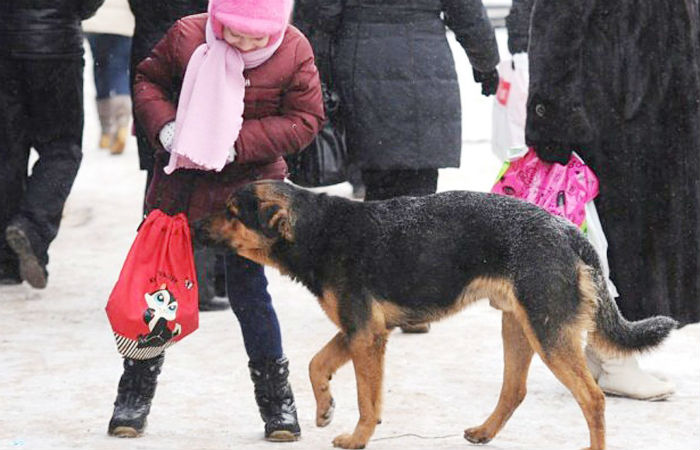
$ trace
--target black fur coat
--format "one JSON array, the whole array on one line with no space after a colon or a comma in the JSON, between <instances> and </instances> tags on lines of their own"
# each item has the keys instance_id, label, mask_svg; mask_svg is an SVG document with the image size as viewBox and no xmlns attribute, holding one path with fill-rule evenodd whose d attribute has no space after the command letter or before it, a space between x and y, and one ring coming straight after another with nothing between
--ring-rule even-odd
<instances>
[{"instance_id":1,"label":"black fur coat","mask_svg":"<svg viewBox=\"0 0 700 450\"><path fill-rule=\"evenodd\" d=\"M529 53L530 65L530 87L527 116L526 139L530 145L553 143L575 146L600 179L600 194L596 203L609 243L609 257L613 279L622 295L617 301L627 319L638 319L655 314L669 315L684 323L700 321L700 88L698 38L698 13L696 0L535 0L532 15Z\"/></svg>"}]
</instances>

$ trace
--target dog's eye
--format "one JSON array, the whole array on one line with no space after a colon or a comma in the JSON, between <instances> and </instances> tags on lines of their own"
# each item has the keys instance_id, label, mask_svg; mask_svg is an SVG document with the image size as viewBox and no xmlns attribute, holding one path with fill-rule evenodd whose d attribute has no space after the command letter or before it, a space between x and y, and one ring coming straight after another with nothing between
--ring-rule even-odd
<instances>
[{"instance_id":1,"label":"dog's eye","mask_svg":"<svg viewBox=\"0 0 700 450\"><path fill-rule=\"evenodd\" d=\"M239 219L238 215L235 214L230 208L226 208L225 217L226 215L227 220L230 220Z\"/></svg>"}]
</instances>

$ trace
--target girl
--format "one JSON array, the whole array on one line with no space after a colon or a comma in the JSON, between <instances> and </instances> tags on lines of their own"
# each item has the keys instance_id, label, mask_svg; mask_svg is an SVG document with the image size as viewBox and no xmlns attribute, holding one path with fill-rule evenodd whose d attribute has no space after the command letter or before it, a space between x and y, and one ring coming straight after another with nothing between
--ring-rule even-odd
<instances>
[{"instance_id":1,"label":"girl","mask_svg":"<svg viewBox=\"0 0 700 450\"><path fill-rule=\"evenodd\" d=\"M260 179L282 179L286 176L285 154L295 152L309 144L323 122L323 108L320 84L311 48L305 37L288 23L293 0L210 0L208 13L186 17L178 21L152 51L151 55L138 65L133 88L135 116L153 144L158 147L154 176L145 199L148 209L158 208L170 214L184 211L191 222L201 218L216 208L221 208L231 192L248 182ZM264 422L266 440L294 441L300 434L293 395L288 380L288 360L283 356L279 325L266 288L267 282L261 266L230 253L226 255L227 294L242 330L257 402ZM134 437L143 432L163 360L162 355L143 361L126 359L109 431L111 435Z\"/></svg>"}]
</instances>

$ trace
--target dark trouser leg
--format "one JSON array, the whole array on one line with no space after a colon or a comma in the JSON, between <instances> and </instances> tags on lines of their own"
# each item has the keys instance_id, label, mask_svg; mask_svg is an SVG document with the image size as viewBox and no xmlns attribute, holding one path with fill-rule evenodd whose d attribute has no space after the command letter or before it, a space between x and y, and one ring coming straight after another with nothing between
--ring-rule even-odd
<instances>
[{"instance_id":1,"label":"dark trouser leg","mask_svg":"<svg viewBox=\"0 0 700 450\"><path fill-rule=\"evenodd\" d=\"M213 282L212 284L213 274L213 251L209 248L196 243L193 243L194 260L196 271L198 286L199 303L207 303L214 297Z\"/></svg>"},{"instance_id":2,"label":"dark trouser leg","mask_svg":"<svg viewBox=\"0 0 700 450\"><path fill-rule=\"evenodd\" d=\"M16 283L20 282L17 256L9 247L5 238L5 230L10 221L18 211L26 188L27 172L27 167L30 150L30 145L28 132L29 126L29 121L27 113L27 102L23 91L24 65L20 60L0 59L0 218L0 281Z\"/></svg>"},{"instance_id":3,"label":"dark trouser leg","mask_svg":"<svg viewBox=\"0 0 700 450\"><path fill-rule=\"evenodd\" d=\"M213 311L229 309L229 302L216 297L215 282L216 259L217 257L215 250L197 243L193 241L194 255L194 259L197 277L198 286L199 306L199 311Z\"/></svg>"},{"instance_id":4,"label":"dark trouser leg","mask_svg":"<svg viewBox=\"0 0 700 450\"><path fill-rule=\"evenodd\" d=\"M352 192L353 198L359 199L363 199L365 196L365 187L364 182L362 176L362 172L357 166L353 164L349 164L347 170L348 177L348 181L352 187Z\"/></svg>"},{"instance_id":5,"label":"dark trouser leg","mask_svg":"<svg viewBox=\"0 0 700 450\"><path fill-rule=\"evenodd\" d=\"M437 187L438 169L417 169L415 170L362 170L362 176L366 189L365 200L383 200L401 196L419 196L428 195L436 192Z\"/></svg>"},{"instance_id":6,"label":"dark trouser leg","mask_svg":"<svg viewBox=\"0 0 700 450\"><path fill-rule=\"evenodd\" d=\"M109 40L104 38L110 35L100 33L87 33L86 36L89 44L93 59L93 73L97 100L110 98L110 91L112 90L110 86L109 73L110 51Z\"/></svg>"},{"instance_id":7,"label":"dark trouser leg","mask_svg":"<svg viewBox=\"0 0 700 450\"><path fill-rule=\"evenodd\" d=\"M219 297L227 297L226 288L225 265L225 258L223 253L217 252L215 257L214 276L215 294Z\"/></svg>"},{"instance_id":8,"label":"dark trouser leg","mask_svg":"<svg viewBox=\"0 0 700 450\"><path fill-rule=\"evenodd\" d=\"M265 424L265 438L274 441L292 441L297 439L300 433L293 393L288 381L289 361L282 353L281 336L279 325L267 288L267 281L262 266L229 252L225 257L226 287L232 308L238 319L242 332L246 351L249 357L249 369L255 388L255 395L261 416Z\"/></svg>"},{"instance_id":9,"label":"dark trouser leg","mask_svg":"<svg viewBox=\"0 0 700 450\"><path fill-rule=\"evenodd\" d=\"M151 169L145 169L146 173L146 180L144 194L143 210L145 215L147 213L146 202L145 200L147 195L150 184L153 178L153 168L149 168Z\"/></svg>"},{"instance_id":10,"label":"dark trouser leg","mask_svg":"<svg viewBox=\"0 0 700 450\"><path fill-rule=\"evenodd\" d=\"M146 171L146 180L144 192L144 197L143 208L145 214L146 212L146 197L152 180L154 176L154 162L153 157L154 151L151 147L145 135L145 133L141 128L136 120L134 120L134 129L139 156L139 164L141 169Z\"/></svg>"},{"instance_id":11,"label":"dark trouser leg","mask_svg":"<svg viewBox=\"0 0 700 450\"><path fill-rule=\"evenodd\" d=\"M13 218L13 223L17 222L28 232L35 254L44 265L48 262L48 246L57 235L65 202L71 189L79 168L82 157L81 147L83 124L83 59L74 60L40 60L27 62L26 82L29 99L29 115L32 134L32 144L39 154L39 158L32 168L31 175L28 179L26 191L21 203L18 215Z\"/></svg>"},{"instance_id":12,"label":"dark trouser leg","mask_svg":"<svg viewBox=\"0 0 700 450\"><path fill-rule=\"evenodd\" d=\"M131 44L131 37L104 33L88 33L88 38L95 63L94 69L96 90L98 99L108 98L117 95L129 95L130 91L129 82L129 60Z\"/></svg>"}]
</instances>

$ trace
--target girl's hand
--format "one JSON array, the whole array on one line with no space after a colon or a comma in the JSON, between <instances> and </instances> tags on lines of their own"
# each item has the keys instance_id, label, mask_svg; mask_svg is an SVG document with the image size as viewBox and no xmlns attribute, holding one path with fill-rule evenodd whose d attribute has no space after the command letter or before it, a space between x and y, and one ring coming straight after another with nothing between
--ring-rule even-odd
<instances>
[{"instance_id":1,"label":"girl's hand","mask_svg":"<svg viewBox=\"0 0 700 450\"><path fill-rule=\"evenodd\" d=\"M166 151L171 152L173 144L175 131L175 125L176 125L175 121L171 121L164 126L159 133L159 139L163 147Z\"/></svg>"}]
</instances>

